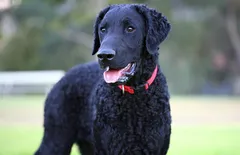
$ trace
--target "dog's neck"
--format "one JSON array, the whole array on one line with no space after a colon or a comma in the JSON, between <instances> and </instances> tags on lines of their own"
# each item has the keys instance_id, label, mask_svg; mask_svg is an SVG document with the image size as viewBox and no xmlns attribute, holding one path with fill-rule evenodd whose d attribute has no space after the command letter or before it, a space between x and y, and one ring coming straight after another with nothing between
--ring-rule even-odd
<instances>
[{"instance_id":1,"label":"dog's neck","mask_svg":"<svg viewBox=\"0 0 240 155\"><path fill-rule=\"evenodd\" d=\"M156 66L157 64L158 66L158 53L154 54L156 55L151 55L145 52L144 53L143 58L141 60L141 64L140 62L138 70L135 74L129 81L126 85L134 87L138 87L140 85L145 84L150 77L151 77Z\"/></svg>"}]
</instances>

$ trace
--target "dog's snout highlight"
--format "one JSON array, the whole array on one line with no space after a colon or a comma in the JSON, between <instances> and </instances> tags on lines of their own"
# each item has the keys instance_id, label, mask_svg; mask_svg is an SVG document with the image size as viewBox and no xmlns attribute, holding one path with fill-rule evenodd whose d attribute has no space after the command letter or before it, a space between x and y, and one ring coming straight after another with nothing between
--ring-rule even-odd
<instances>
[{"instance_id":1,"label":"dog's snout highlight","mask_svg":"<svg viewBox=\"0 0 240 155\"><path fill-rule=\"evenodd\" d=\"M98 59L102 61L106 61L106 60L110 61L115 57L116 53L114 50L110 49L100 49L97 53L97 55Z\"/></svg>"}]
</instances>

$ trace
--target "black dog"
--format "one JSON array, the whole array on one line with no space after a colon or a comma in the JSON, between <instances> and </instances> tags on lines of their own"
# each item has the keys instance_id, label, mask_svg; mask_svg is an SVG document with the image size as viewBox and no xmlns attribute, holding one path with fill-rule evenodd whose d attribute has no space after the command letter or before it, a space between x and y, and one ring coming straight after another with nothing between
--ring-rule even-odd
<instances>
[{"instance_id":1,"label":"black dog","mask_svg":"<svg viewBox=\"0 0 240 155\"><path fill-rule=\"evenodd\" d=\"M94 149L96 155L166 155L169 147L171 128L171 121L168 90L166 80L160 69L158 62L158 51L160 43L166 38L170 29L170 25L162 14L143 5L127 4L109 6L99 13L95 25L95 34L93 54L97 54L99 62L99 66L105 70L104 72L94 63L77 66L72 69L57 83L48 96L45 106L45 130L42 143L36 154L47 155L65 155L69 153L74 142L77 142L83 155L88 155L93 154Z\"/></svg>"},{"instance_id":2,"label":"black dog","mask_svg":"<svg viewBox=\"0 0 240 155\"><path fill-rule=\"evenodd\" d=\"M100 67L107 69L104 73L104 80L100 79L92 99L92 103L97 106L97 114L94 126L94 130L96 143L96 154L103 155L166 155L169 145L171 116L170 118L169 96L165 78L161 72L158 62L158 46L166 37L169 31L170 26L166 19L159 13L142 5L115 5L107 8L102 11L97 19L95 27L95 41L93 54L97 53L99 60Z\"/></svg>"}]
</instances>

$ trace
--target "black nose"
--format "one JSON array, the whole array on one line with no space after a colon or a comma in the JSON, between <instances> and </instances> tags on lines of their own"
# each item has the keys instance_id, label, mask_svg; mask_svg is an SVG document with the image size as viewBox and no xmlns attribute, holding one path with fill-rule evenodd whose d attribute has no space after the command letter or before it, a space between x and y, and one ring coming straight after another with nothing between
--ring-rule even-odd
<instances>
[{"instance_id":1,"label":"black nose","mask_svg":"<svg viewBox=\"0 0 240 155\"><path fill-rule=\"evenodd\" d=\"M112 60L114 57L116 53L114 50L110 49L100 49L97 53L97 58L98 56L99 60L103 61L106 60Z\"/></svg>"}]
</instances>

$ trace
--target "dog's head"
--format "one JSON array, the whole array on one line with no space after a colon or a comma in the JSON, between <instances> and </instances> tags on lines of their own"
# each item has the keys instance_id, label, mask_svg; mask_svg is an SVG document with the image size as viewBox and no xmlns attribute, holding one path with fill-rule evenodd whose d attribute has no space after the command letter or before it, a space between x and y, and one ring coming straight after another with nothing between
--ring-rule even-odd
<instances>
[{"instance_id":1,"label":"dog's head","mask_svg":"<svg viewBox=\"0 0 240 155\"><path fill-rule=\"evenodd\" d=\"M152 55L158 52L158 48L160 44L167 36L170 29L170 25L165 17L160 13L153 9L151 9L144 5L130 4L123 4L119 5L112 5L102 10L99 14L96 20L94 28L94 45L92 55L97 54L98 60L101 67L105 69L104 78L107 83L118 83L125 84L137 71L139 67L144 51L147 51L148 54Z\"/></svg>"}]
</instances>

